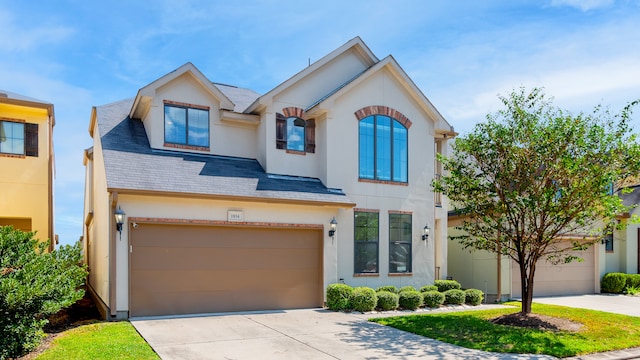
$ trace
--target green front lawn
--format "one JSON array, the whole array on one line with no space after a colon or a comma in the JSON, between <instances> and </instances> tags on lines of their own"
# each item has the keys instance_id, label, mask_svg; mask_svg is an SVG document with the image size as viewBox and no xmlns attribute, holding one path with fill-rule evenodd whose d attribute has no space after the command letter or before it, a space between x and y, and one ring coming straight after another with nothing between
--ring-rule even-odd
<instances>
[{"instance_id":1,"label":"green front lawn","mask_svg":"<svg viewBox=\"0 0 640 360\"><path fill-rule=\"evenodd\" d=\"M540 354L564 357L636 347L640 347L640 318L596 311L549 305L533 304L533 313L564 318L583 324L582 329L578 332L557 332L498 325L493 324L487 320L503 315L519 311L520 303L507 303L515 308L402 316L396 317L372 319L371 321L449 343L469 348L494 352Z\"/></svg>"},{"instance_id":2,"label":"green front lawn","mask_svg":"<svg viewBox=\"0 0 640 360\"><path fill-rule=\"evenodd\" d=\"M82 326L65 331L54 339L50 347L35 359L41 360L56 359L160 359L151 348L137 332L129 322L101 322Z\"/></svg>"}]
</instances>

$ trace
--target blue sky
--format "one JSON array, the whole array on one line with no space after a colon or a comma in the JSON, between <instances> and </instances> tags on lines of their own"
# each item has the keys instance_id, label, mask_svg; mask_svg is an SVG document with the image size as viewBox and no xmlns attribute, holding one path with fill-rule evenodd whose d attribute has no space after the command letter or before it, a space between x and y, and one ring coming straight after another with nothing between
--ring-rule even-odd
<instances>
[{"instance_id":1,"label":"blue sky","mask_svg":"<svg viewBox=\"0 0 640 360\"><path fill-rule=\"evenodd\" d=\"M187 62L192 62L212 81L247 87L262 94L354 37L359 35L380 59L391 53L409 75L458 132L464 133L499 107L498 96L522 85L544 87L547 94L555 97L555 105L576 112L589 111L597 104L607 105L616 111L640 96L640 4L637 0L537 0L529 1L495 0L472 1L424 0L409 1L345 0L304 1L300 0L262 1L18 1L0 0L0 88L53 103L57 122L54 132L56 163L55 209L56 229L62 243L73 243L82 235L84 171L82 160L83 149L92 145L88 130L91 107L135 96L138 89ZM640 118L640 108L634 118Z\"/></svg>"}]
</instances>

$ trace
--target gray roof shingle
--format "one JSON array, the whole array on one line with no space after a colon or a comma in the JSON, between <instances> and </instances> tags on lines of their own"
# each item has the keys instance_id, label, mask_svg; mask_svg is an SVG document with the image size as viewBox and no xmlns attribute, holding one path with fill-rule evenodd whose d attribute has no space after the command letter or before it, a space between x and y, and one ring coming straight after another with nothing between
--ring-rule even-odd
<instances>
[{"instance_id":1,"label":"gray roof shingle","mask_svg":"<svg viewBox=\"0 0 640 360\"><path fill-rule=\"evenodd\" d=\"M145 129L141 121L131 119L127 116L134 100L130 99L96 107L97 124L101 138L108 188L113 189L210 195L262 199L278 201L298 201L343 204L353 203L341 190L328 188L318 179L281 175L267 174L257 160L213 155L205 155L154 149L150 147ZM231 97L232 101L238 105L243 103Z\"/></svg>"}]
</instances>

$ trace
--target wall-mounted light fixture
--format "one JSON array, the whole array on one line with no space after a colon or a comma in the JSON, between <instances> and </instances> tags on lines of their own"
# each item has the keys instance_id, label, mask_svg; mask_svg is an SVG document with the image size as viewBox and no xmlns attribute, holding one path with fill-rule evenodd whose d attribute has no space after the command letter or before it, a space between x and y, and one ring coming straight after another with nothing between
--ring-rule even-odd
<instances>
[{"instance_id":1,"label":"wall-mounted light fixture","mask_svg":"<svg viewBox=\"0 0 640 360\"><path fill-rule=\"evenodd\" d=\"M428 223L424 226L423 230L422 239L423 241L427 241L428 238L430 233L430 228Z\"/></svg>"},{"instance_id":2,"label":"wall-mounted light fixture","mask_svg":"<svg viewBox=\"0 0 640 360\"><path fill-rule=\"evenodd\" d=\"M330 222L330 228L328 233L329 237L333 237L334 236L336 231L337 225L338 224L334 216L333 218Z\"/></svg>"},{"instance_id":3,"label":"wall-mounted light fixture","mask_svg":"<svg viewBox=\"0 0 640 360\"><path fill-rule=\"evenodd\" d=\"M116 228L120 235L120 239L121 239L121 235L122 229L125 219L125 213L119 206L118 209L116 209L114 213L116 224Z\"/></svg>"}]
</instances>

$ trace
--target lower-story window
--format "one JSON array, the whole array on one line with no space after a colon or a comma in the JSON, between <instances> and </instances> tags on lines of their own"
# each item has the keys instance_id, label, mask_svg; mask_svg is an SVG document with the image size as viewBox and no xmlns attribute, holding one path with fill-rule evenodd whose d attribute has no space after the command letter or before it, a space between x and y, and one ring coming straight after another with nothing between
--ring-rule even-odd
<instances>
[{"instance_id":1,"label":"lower-story window","mask_svg":"<svg viewBox=\"0 0 640 360\"><path fill-rule=\"evenodd\" d=\"M395 213L389 213L389 273L406 273L412 271L412 218L411 214Z\"/></svg>"},{"instance_id":2,"label":"lower-story window","mask_svg":"<svg viewBox=\"0 0 640 360\"><path fill-rule=\"evenodd\" d=\"M378 259L379 247L379 216L378 212L360 211L354 211L354 222L355 226L354 233L354 273L379 273Z\"/></svg>"}]
</instances>

